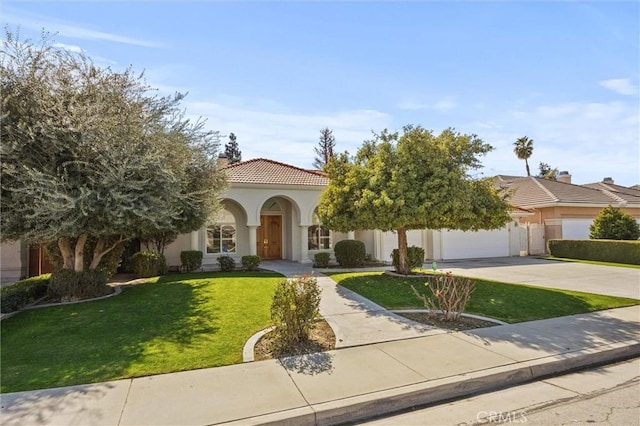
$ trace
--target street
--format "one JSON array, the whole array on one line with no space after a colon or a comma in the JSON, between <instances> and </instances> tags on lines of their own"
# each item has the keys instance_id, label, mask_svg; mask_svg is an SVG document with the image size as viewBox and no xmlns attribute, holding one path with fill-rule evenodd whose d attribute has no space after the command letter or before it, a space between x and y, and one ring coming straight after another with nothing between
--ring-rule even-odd
<instances>
[{"instance_id":1,"label":"street","mask_svg":"<svg viewBox=\"0 0 640 426\"><path fill-rule=\"evenodd\" d=\"M362 423L369 425L461 425L502 424L554 425L640 425L640 357L632 360L535 382L476 396L462 400L434 406Z\"/></svg>"}]
</instances>

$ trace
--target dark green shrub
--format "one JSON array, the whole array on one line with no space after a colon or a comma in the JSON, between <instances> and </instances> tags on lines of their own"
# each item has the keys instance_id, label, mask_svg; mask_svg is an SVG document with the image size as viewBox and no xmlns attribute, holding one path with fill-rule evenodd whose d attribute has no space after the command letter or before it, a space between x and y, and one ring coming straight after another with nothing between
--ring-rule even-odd
<instances>
[{"instance_id":1,"label":"dark green shrub","mask_svg":"<svg viewBox=\"0 0 640 426\"><path fill-rule=\"evenodd\" d=\"M342 240L335 244L334 253L337 261L340 266L349 268L350 267L355 267L360 266L363 264L366 254L365 244L361 241L355 240Z\"/></svg>"},{"instance_id":2,"label":"dark green shrub","mask_svg":"<svg viewBox=\"0 0 640 426\"><path fill-rule=\"evenodd\" d=\"M608 206L601 211L596 217L590 227L590 239L623 240L638 240L640 237L640 226L632 216L618 208Z\"/></svg>"},{"instance_id":3,"label":"dark green shrub","mask_svg":"<svg viewBox=\"0 0 640 426\"><path fill-rule=\"evenodd\" d=\"M201 268L202 264L203 256L203 252L198 250L189 250L187 251L181 251L180 255L182 268L186 272L190 272Z\"/></svg>"},{"instance_id":4,"label":"dark green shrub","mask_svg":"<svg viewBox=\"0 0 640 426\"><path fill-rule=\"evenodd\" d=\"M108 279L115 274L122 259L122 254L125 248L124 243L120 243L112 250L103 256L98 266L97 270L105 273ZM62 255L58 246L57 242L51 242L44 246L46 254L52 264L56 270L62 269L63 263ZM84 248L84 269L88 270L90 266L97 241L95 237L88 238ZM71 239L72 248L75 245L77 239ZM109 246L113 240L107 238L107 246Z\"/></svg>"},{"instance_id":5,"label":"dark green shrub","mask_svg":"<svg viewBox=\"0 0 640 426\"><path fill-rule=\"evenodd\" d=\"M324 268L328 267L330 260L330 253L328 252L319 252L314 255L314 265L315 267Z\"/></svg>"},{"instance_id":6,"label":"dark green shrub","mask_svg":"<svg viewBox=\"0 0 640 426\"><path fill-rule=\"evenodd\" d=\"M606 240L548 240L548 251L552 256L566 258L608 262L628 264L640 265L640 241Z\"/></svg>"},{"instance_id":7,"label":"dark green shrub","mask_svg":"<svg viewBox=\"0 0 640 426\"><path fill-rule=\"evenodd\" d=\"M8 286L0 288L0 313L6 313L13 312L18 310L29 304L30 304L43 297L47 294L47 289L52 274L45 274L18 281Z\"/></svg>"},{"instance_id":8,"label":"dark green shrub","mask_svg":"<svg viewBox=\"0 0 640 426\"><path fill-rule=\"evenodd\" d=\"M219 265L220 269L220 270L225 272L234 270L236 266L235 261L232 257L224 255L225 256L222 256L218 257L217 261Z\"/></svg>"},{"instance_id":9,"label":"dark green shrub","mask_svg":"<svg viewBox=\"0 0 640 426\"><path fill-rule=\"evenodd\" d=\"M285 346L295 342L307 340L314 320L318 314L321 291L317 284L316 278L311 276L304 276L283 280L277 285L271 308L271 316L279 342Z\"/></svg>"},{"instance_id":10,"label":"dark green shrub","mask_svg":"<svg viewBox=\"0 0 640 426\"><path fill-rule=\"evenodd\" d=\"M75 301L103 296L112 293L114 290L106 285L108 280L107 276L103 271L93 270L78 272L68 269L60 269L52 273L50 282L47 293L50 298L61 301Z\"/></svg>"},{"instance_id":11,"label":"dark green shrub","mask_svg":"<svg viewBox=\"0 0 640 426\"><path fill-rule=\"evenodd\" d=\"M244 255L246 256L242 256L241 261L242 266L244 270L249 271L254 271L258 269L261 261L260 257L256 255Z\"/></svg>"},{"instance_id":12,"label":"dark green shrub","mask_svg":"<svg viewBox=\"0 0 640 426\"><path fill-rule=\"evenodd\" d=\"M134 271L136 278L143 278L152 277L165 274L169 270L164 255L154 251L141 251L134 254L131 259L133 264Z\"/></svg>"},{"instance_id":13,"label":"dark green shrub","mask_svg":"<svg viewBox=\"0 0 640 426\"><path fill-rule=\"evenodd\" d=\"M423 248L415 246L411 246L407 248L407 261L410 269L418 268L422 266L424 262L425 252ZM391 255L392 259L392 263L396 271L400 270L399 269L399 249L394 249Z\"/></svg>"}]
</instances>

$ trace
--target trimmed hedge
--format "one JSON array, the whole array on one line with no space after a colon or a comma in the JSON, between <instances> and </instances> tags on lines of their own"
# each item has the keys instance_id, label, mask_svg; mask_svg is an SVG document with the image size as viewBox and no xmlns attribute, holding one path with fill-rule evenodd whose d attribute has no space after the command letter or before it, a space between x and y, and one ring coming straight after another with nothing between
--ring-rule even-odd
<instances>
[{"instance_id":1,"label":"trimmed hedge","mask_svg":"<svg viewBox=\"0 0 640 426\"><path fill-rule=\"evenodd\" d=\"M336 260L340 266L349 268L350 267L357 267L363 265L366 254L365 244L361 241L357 240L343 240L336 243L334 249Z\"/></svg>"},{"instance_id":2,"label":"trimmed hedge","mask_svg":"<svg viewBox=\"0 0 640 426\"><path fill-rule=\"evenodd\" d=\"M320 268L324 268L328 267L330 260L330 253L328 252L321 252L314 254L314 264L315 266Z\"/></svg>"},{"instance_id":3,"label":"trimmed hedge","mask_svg":"<svg viewBox=\"0 0 640 426\"><path fill-rule=\"evenodd\" d=\"M246 255L241 257L241 263L244 270L249 271L256 271L259 267L261 260L259 256L257 255Z\"/></svg>"},{"instance_id":4,"label":"trimmed hedge","mask_svg":"<svg viewBox=\"0 0 640 426\"><path fill-rule=\"evenodd\" d=\"M52 273L47 293L51 299L59 301L74 301L93 298L103 296L112 292L111 288L107 286L108 278L105 272L98 270L91 270L78 272L68 269L60 269Z\"/></svg>"},{"instance_id":5,"label":"trimmed hedge","mask_svg":"<svg viewBox=\"0 0 640 426\"><path fill-rule=\"evenodd\" d=\"M425 252L423 248L415 246L408 246L407 249L407 262L411 270L412 269L419 268L424 264ZM391 255L392 259L392 263L396 271L400 270L399 269L399 249L393 249Z\"/></svg>"},{"instance_id":6,"label":"trimmed hedge","mask_svg":"<svg viewBox=\"0 0 640 426\"><path fill-rule=\"evenodd\" d=\"M44 274L39 276L33 277L15 282L11 285L0 288L0 313L7 313L16 311L32 303L46 295L51 275L52 274Z\"/></svg>"},{"instance_id":7,"label":"trimmed hedge","mask_svg":"<svg viewBox=\"0 0 640 426\"><path fill-rule=\"evenodd\" d=\"M548 241L548 250L551 255L557 257L628 264L640 265L640 241L604 240L558 240L554 239Z\"/></svg>"},{"instance_id":8,"label":"trimmed hedge","mask_svg":"<svg viewBox=\"0 0 640 426\"><path fill-rule=\"evenodd\" d=\"M202 264L203 256L203 252L198 250L188 250L186 251L181 251L180 255L182 268L186 272L190 272L201 268Z\"/></svg>"},{"instance_id":9,"label":"trimmed hedge","mask_svg":"<svg viewBox=\"0 0 640 426\"><path fill-rule=\"evenodd\" d=\"M223 255L223 256L218 257L217 261L219 265L221 271L226 272L234 270L236 266L235 260L231 257L227 255Z\"/></svg>"},{"instance_id":10,"label":"trimmed hedge","mask_svg":"<svg viewBox=\"0 0 640 426\"><path fill-rule=\"evenodd\" d=\"M167 263L164 255L154 251L141 251L134 254L131 258L136 278L144 278L157 276L166 274L168 269Z\"/></svg>"}]
</instances>

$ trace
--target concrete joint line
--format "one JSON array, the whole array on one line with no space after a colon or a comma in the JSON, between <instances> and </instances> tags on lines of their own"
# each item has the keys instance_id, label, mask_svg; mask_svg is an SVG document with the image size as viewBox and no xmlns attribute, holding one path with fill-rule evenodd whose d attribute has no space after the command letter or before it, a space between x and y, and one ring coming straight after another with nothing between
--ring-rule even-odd
<instances>
[{"instance_id":1,"label":"concrete joint line","mask_svg":"<svg viewBox=\"0 0 640 426\"><path fill-rule=\"evenodd\" d=\"M126 408L129 397L133 383L133 379L128 379L129 383L127 388L127 392L118 418L117 425L121 424L125 409Z\"/></svg>"}]
</instances>

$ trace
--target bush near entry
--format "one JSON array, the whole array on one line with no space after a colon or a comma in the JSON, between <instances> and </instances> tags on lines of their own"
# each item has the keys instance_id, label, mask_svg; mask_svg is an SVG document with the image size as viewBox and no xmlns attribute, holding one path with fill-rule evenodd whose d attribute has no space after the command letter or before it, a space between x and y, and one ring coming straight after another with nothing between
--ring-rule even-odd
<instances>
[{"instance_id":1,"label":"bush near entry","mask_svg":"<svg viewBox=\"0 0 640 426\"><path fill-rule=\"evenodd\" d=\"M256 271L259 267L261 260L259 256L257 255L246 255L241 257L241 263L244 270L249 271Z\"/></svg>"},{"instance_id":2,"label":"bush near entry","mask_svg":"<svg viewBox=\"0 0 640 426\"><path fill-rule=\"evenodd\" d=\"M167 263L164 255L154 251L141 251L134 254L131 259L133 264L134 272L137 278L144 278L167 274Z\"/></svg>"},{"instance_id":3,"label":"bush near entry","mask_svg":"<svg viewBox=\"0 0 640 426\"><path fill-rule=\"evenodd\" d=\"M640 226L632 216L618 208L608 206L601 211L596 217L590 227L590 239L623 240L638 240L640 237Z\"/></svg>"},{"instance_id":4,"label":"bush near entry","mask_svg":"<svg viewBox=\"0 0 640 426\"><path fill-rule=\"evenodd\" d=\"M548 247L549 253L553 256L558 257L607 262L640 265L640 241L604 240L548 240Z\"/></svg>"},{"instance_id":5,"label":"bush near entry","mask_svg":"<svg viewBox=\"0 0 640 426\"><path fill-rule=\"evenodd\" d=\"M188 250L184 251L181 251L180 255L182 268L186 272L190 272L201 268L203 256L203 252L198 250Z\"/></svg>"},{"instance_id":6,"label":"bush near entry","mask_svg":"<svg viewBox=\"0 0 640 426\"><path fill-rule=\"evenodd\" d=\"M424 262L425 252L423 248L415 246L411 246L407 248L407 262L410 269L418 268L422 266ZM399 249L394 249L391 255L392 259L392 263L396 271L399 271Z\"/></svg>"},{"instance_id":7,"label":"bush near entry","mask_svg":"<svg viewBox=\"0 0 640 426\"><path fill-rule=\"evenodd\" d=\"M360 266L363 264L366 254L365 244L361 241L355 240L342 240L335 244L334 253L338 264L343 267L355 267Z\"/></svg>"},{"instance_id":8,"label":"bush near entry","mask_svg":"<svg viewBox=\"0 0 640 426\"><path fill-rule=\"evenodd\" d=\"M330 253L328 252L319 252L314 255L314 265L317 267L324 268L328 267L330 260Z\"/></svg>"}]
</instances>

